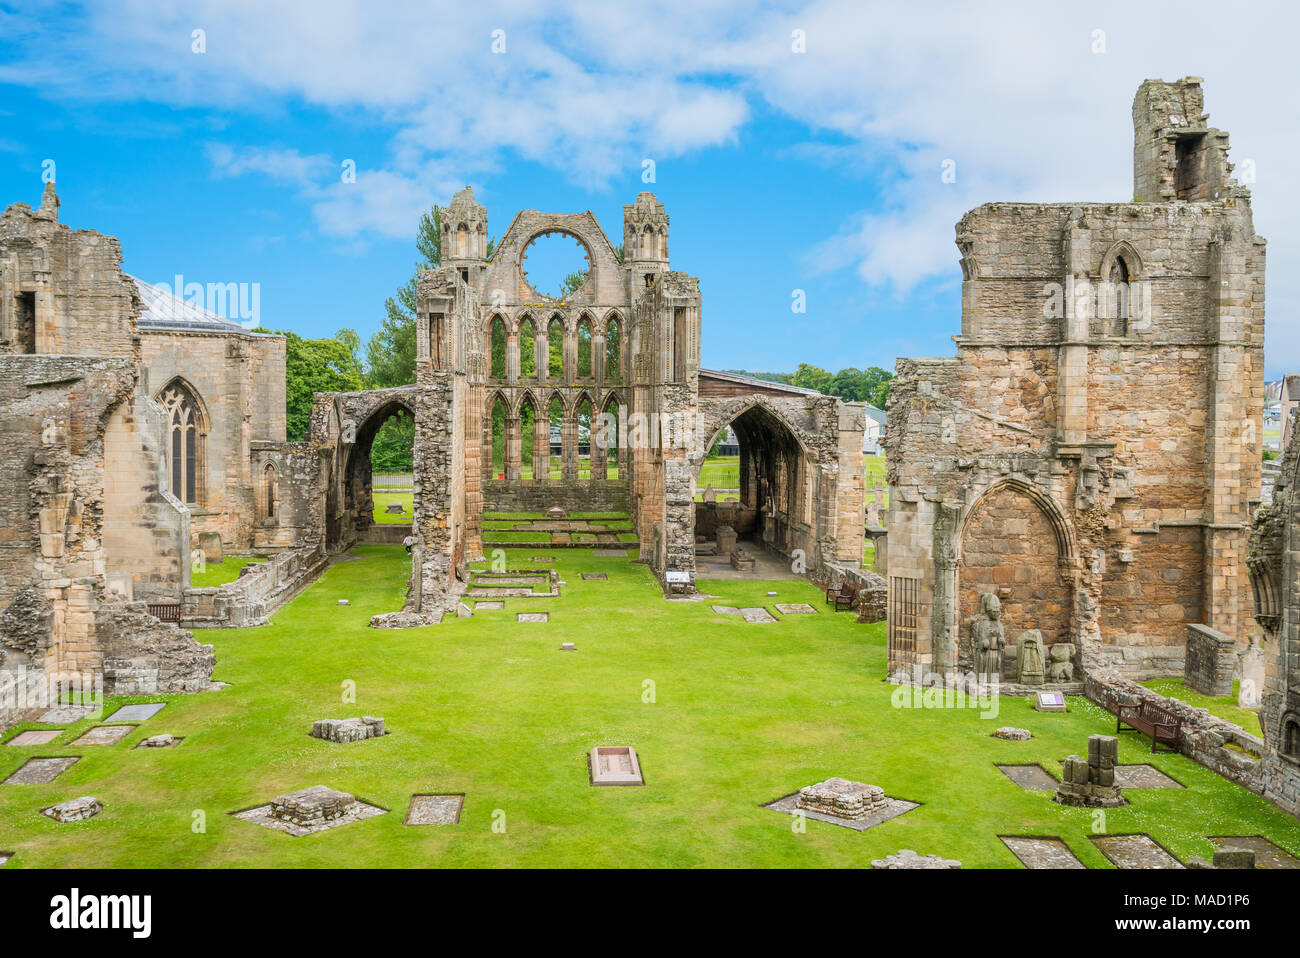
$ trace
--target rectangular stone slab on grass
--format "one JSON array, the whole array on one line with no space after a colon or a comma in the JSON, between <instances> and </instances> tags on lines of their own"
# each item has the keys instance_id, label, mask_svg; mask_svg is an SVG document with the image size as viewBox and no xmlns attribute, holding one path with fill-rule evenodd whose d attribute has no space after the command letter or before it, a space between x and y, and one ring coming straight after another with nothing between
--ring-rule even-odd
<instances>
[{"instance_id":1,"label":"rectangular stone slab on grass","mask_svg":"<svg viewBox=\"0 0 1300 958\"><path fill-rule=\"evenodd\" d=\"M349 794L323 786L313 786L277 797L269 804L233 814L234 817L297 837L301 837L384 814L388 811L360 800Z\"/></svg>"},{"instance_id":2,"label":"rectangular stone slab on grass","mask_svg":"<svg viewBox=\"0 0 1300 958\"><path fill-rule=\"evenodd\" d=\"M1056 790L1061 783L1039 764L997 764L996 768L1022 788L1028 790Z\"/></svg>"},{"instance_id":3,"label":"rectangular stone slab on grass","mask_svg":"<svg viewBox=\"0 0 1300 958\"><path fill-rule=\"evenodd\" d=\"M105 725L91 728L87 730L79 737L70 744L73 746L110 746L119 742L136 729L136 725Z\"/></svg>"},{"instance_id":4,"label":"rectangular stone slab on grass","mask_svg":"<svg viewBox=\"0 0 1300 958\"><path fill-rule=\"evenodd\" d=\"M60 706L51 709L40 716L36 721L47 724L71 724L86 718L93 712L94 708L87 706Z\"/></svg>"},{"instance_id":5,"label":"rectangular stone slab on grass","mask_svg":"<svg viewBox=\"0 0 1300 958\"><path fill-rule=\"evenodd\" d=\"M783 614L814 614L819 613L817 609L811 605L806 603L776 603L775 607L777 611Z\"/></svg>"},{"instance_id":6,"label":"rectangular stone slab on grass","mask_svg":"<svg viewBox=\"0 0 1300 958\"><path fill-rule=\"evenodd\" d=\"M589 763L590 783L594 786L637 786L645 784L635 749L629 746L596 746L589 752Z\"/></svg>"},{"instance_id":7,"label":"rectangular stone slab on grass","mask_svg":"<svg viewBox=\"0 0 1300 958\"><path fill-rule=\"evenodd\" d=\"M1119 869L1180 869L1184 867L1179 861L1147 834L1130 834L1125 835L1090 836L1090 839L1106 858Z\"/></svg>"},{"instance_id":8,"label":"rectangular stone slab on grass","mask_svg":"<svg viewBox=\"0 0 1300 958\"><path fill-rule=\"evenodd\" d=\"M597 557L620 558L627 558L627 550L603 549L594 549L593 554Z\"/></svg>"},{"instance_id":9,"label":"rectangular stone slab on grass","mask_svg":"<svg viewBox=\"0 0 1300 958\"><path fill-rule=\"evenodd\" d=\"M1115 784L1123 788L1183 788L1183 785L1159 769L1149 764L1138 764L1136 765L1118 765L1114 766Z\"/></svg>"},{"instance_id":10,"label":"rectangular stone slab on grass","mask_svg":"<svg viewBox=\"0 0 1300 958\"><path fill-rule=\"evenodd\" d=\"M607 574L603 573L591 573L585 572L580 574L583 580L594 581L607 581Z\"/></svg>"},{"instance_id":11,"label":"rectangular stone slab on grass","mask_svg":"<svg viewBox=\"0 0 1300 958\"><path fill-rule=\"evenodd\" d=\"M528 613L517 613L517 621L523 623L545 623L549 621L549 614L546 612L532 612Z\"/></svg>"},{"instance_id":12,"label":"rectangular stone slab on grass","mask_svg":"<svg viewBox=\"0 0 1300 958\"><path fill-rule=\"evenodd\" d=\"M5 743L9 746L20 746L41 745L49 743L61 735L63 730L59 729L52 730L31 730L23 731Z\"/></svg>"},{"instance_id":13,"label":"rectangular stone slab on grass","mask_svg":"<svg viewBox=\"0 0 1300 958\"><path fill-rule=\"evenodd\" d=\"M50 783L79 760L79 757L47 757L30 759L0 784L9 785L37 785Z\"/></svg>"},{"instance_id":14,"label":"rectangular stone slab on grass","mask_svg":"<svg viewBox=\"0 0 1300 958\"><path fill-rule=\"evenodd\" d=\"M1060 838L1053 837L1005 836L998 837L1028 869L1086 869L1083 864Z\"/></svg>"},{"instance_id":15,"label":"rectangular stone slab on grass","mask_svg":"<svg viewBox=\"0 0 1300 958\"><path fill-rule=\"evenodd\" d=\"M485 610L503 610L506 604L502 601L492 601L477 601L474 606L474 611Z\"/></svg>"},{"instance_id":16,"label":"rectangular stone slab on grass","mask_svg":"<svg viewBox=\"0 0 1300 958\"><path fill-rule=\"evenodd\" d=\"M459 824L464 798L464 794L415 794L412 798L404 824L408 826L443 825Z\"/></svg>"},{"instance_id":17,"label":"rectangular stone slab on grass","mask_svg":"<svg viewBox=\"0 0 1300 958\"><path fill-rule=\"evenodd\" d=\"M146 703L148 704L127 705L120 708L106 720L112 722L140 722L151 718L165 708L167 703Z\"/></svg>"},{"instance_id":18,"label":"rectangular stone slab on grass","mask_svg":"<svg viewBox=\"0 0 1300 958\"><path fill-rule=\"evenodd\" d=\"M745 622L753 624L762 623L771 623L779 621L765 609L761 607L749 607L747 608L740 608L739 613Z\"/></svg>"},{"instance_id":19,"label":"rectangular stone slab on grass","mask_svg":"<svg viewBox=\"0 0 1300 958\"><path fill-rule=\"evenodd\" d=\"M1209 841L1223 848L1238 848L1253 851L1256 857L1256 868L1275 869L1300 869L1300 860L1290 854L1268 839L1261 836L1233 836L1228 837L1210 837Z\"/></svg>"}]
</instances>

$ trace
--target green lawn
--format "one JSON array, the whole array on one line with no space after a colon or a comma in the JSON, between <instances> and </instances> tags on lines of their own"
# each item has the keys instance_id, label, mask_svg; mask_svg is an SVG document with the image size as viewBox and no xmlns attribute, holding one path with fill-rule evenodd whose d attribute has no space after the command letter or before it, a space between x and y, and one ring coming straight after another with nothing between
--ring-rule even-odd
<instances>
[{"instance_id":1,"label":"green lawn","mask_svg":"<svg viewBox=\"0 0 1300 958\"><path fill-rule=\"evenodd\" d=\"M247 565L267 561L263 558L240 556L227 556L222 563L205 563L201 571L191 570L191 586L196 588L201 587L217 587L237 579L242 568Z\"/></svg>"},{"instance_id":2,"label":"green lawn","mask_svg":"<svg viewBox=\"0 0 1300 958\"><path fill-rule=\"evenodd\" d=\"M392 493L372 492L374 522L382 524L411 524L413 516L413 493ZM388 514L385 507L394 502L400 503L403 508L403 515Z\"/></svg>"},{"instance_id":3,"label":"green lawn","mask_svg":"<svg viewBox=\"0 0 1300 958\"><path fill-rule=\"evenodd\" d=\"M370 615L400 607L410 564L400 547L364 546L274 616L271 627L200 632L217 649L217 678L233 685L222 692L167 696L168 707L117 746L69 748L85 721L45 747L0 747L0 779L34 755L82 755L81 761L50 786L0 786L0 848L17 854L6 867L635 866L862 866L903 847L960 859L968 866L1018 866L997 834L1060 835L1089 867L1109 867L1090 841L1095 813L1052 804L1049 793L1023 791L995 769L993 762L1040 762L1055 773L1066 754L1086 754L1087 734L1114 730L1113 718L1078 698L1066 715L1034 713L1024 699L1001 700L1001 715L983 720L975 710L895 709L885 682L884 626L857 626L851 613L793 616L763 626L712 613L709 603L664 603L647 566L578 549L554 550L565 586L560 600L506 599L506 609L416 630L369 630ZM1148 832L1181 858L1213 853L1205 835L1263 835L1300 854L1300 822L1177 754L1152 755L1143 737L1121 735L1120 761L1154 763L1188 787L1180 790L1129 790L1130 806L1105 813L1108 832ZM864 833L810 820L803 835L791 830L794 819L759 806L833 774L866 781L922 806ZM338 787L390 810L389 815L296 839L229 817L284 792L316 784ZM647 783L643 788L590 788L584 756L596 744L630 744L638 749ZM824 610L819 591L804 582L718 582L701 583L729 606L805 600ZM339 745L309 738L312 719L382 715L393 733L383 739ZM461 824L445 828L401 825L412 793L465 792ZM39 809L85 794L105 803L101 816L71 826L53 823ZM186 737L176 749L132 750L140 738L165 731ZM1006 743L988 735L1000 724L1031 728L1033 741ZM546 568L526 549L509 551L508 568ZM550 611L550 624L517 624L520 609ZM583 581L582 571L607 571L609 581ZM348 684L355 683L356 702L340 701ZM560 652L564 640L577 642L578 652ZM642 701L650 680L655 701Z\"/></svg>"},{"instance_id":4,"label":"green lawn","mask_svg":"<svg viewBox=\"0 0 1300 958\"><path fill-rule=\"evenodd\" d=\"M1186 687L1183 678L1167 678L1140 683L1161 695L1179 699L1194 707L1207 709L1211 714L1237 725L1253 735L1261 735L1261 730L1258 711L1243 709L1237 705L1240 684L1239 680L1233 680L1233 695L1217 697L1204 695Z\"/></svg>"}]
</instances>

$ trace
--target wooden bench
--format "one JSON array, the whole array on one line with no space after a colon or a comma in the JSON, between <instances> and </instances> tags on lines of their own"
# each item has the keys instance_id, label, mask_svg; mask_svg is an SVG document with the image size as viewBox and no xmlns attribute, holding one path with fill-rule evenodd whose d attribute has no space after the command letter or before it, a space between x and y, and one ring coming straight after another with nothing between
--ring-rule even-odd
<instances>
[{"instance_id":1,"label":"wooden bench","mask_svg":"<svg viewBox=\"0 0 1300 958\"><path fill-rule=\"evenodd\" d=\"M826 604L834 603L834 611L840 611L844 609L852 610L857 600L858 588L846 580L838 591L832 588L826 590Z\"/></svg>"},{"instance_id":2,"label":"wooden bench","mask_svg":"<svg viewBox=\"0 0 1300 958\"><path fill-rule=\"evenodd\" d=\"M1160 744L1167 745L1167 750L1177 751L1181 721L1175 714L1151 701L1144 700L1136 705L1119 705L1116 713L1117 721L1116 732L1123 731L1126 725L1130 730L1139 731L1151 738L1153 752L1157 751Z\"/></svg>"}]
</instances>

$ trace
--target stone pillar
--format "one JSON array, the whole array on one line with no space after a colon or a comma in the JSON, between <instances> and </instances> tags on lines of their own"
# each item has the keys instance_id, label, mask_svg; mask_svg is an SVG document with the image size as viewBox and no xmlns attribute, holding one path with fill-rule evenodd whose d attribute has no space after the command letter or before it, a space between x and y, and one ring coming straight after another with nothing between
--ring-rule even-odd
<instances>
[{"instance_id":1,"label":"stone pillar","mask_svg":"<svg viewBox=\"0 0 1300 958\"><path fill-rule=\"evenodd\" d=\"M533 426L533 451L532 474L533 479L537 481L545 481L549 476L549 417L543 418L535 414Z\"/></svg>"},{"instance_id":2,"label":"stone pillar","mask_svg":"<svg viewBox=\"0 0 1300 958\"><path fill-rule=\"evenodd\" d=\"M521 464L522 442L521 420L519 416L508 416L505 423L505 472L507 480L518 481L521 477Z\"/></svg>"},{"instance_id":3,"label":"stone pillar","mask_svg":"<svg viewBox=\"0 0 1300 958\"><path fill-rule=\"evenodd\" d=\"M591 371L593 379L597 382L603 382L605 378L605 339L603 331L593 331L591 342L592 355L591 360Z\"/></svg>"},{"instance_id":4,"label":"stone pillar","mask_svg":"<svg viewBox=\"0 0 1300 958\"><path fill-rule=\"evenodd\" d=\"M1067 230L1064 253L1066 265L1065 288L1062 295L1064 316L1059 361L1058 402L1059 417L1058 434L1063 443L1074 445L1087 441L1088 403L1087 396L1089 320L1091 311L1086 307L1080 310L1079 284L1090 284L1091 232L1080 220L1072 220Z\"/></svg>"},{"instance_id":5,"label":"stone pillar","mask_svg":"<svg viewBox=\"0 0 1300 958\"><path fill-rule=\"evenodd\" d=\"M562 451L561 456L561 478L566 481L573 481L578 479L578 426L576 410L566 410L562 423L561 432Z\"/></svg>"},{"instance_id":6,"label":"stone pillar","mask_svg":"<svg viewBox=\"0 0 1300 958\"><path fill-rule=\"evenodd\" d=\"M604 415L593 412L593 419L590 432L590 473L592 481L599 481L607 479L607 462L606 433Z\"/></svg>"},{"instance_id":7,"label":"stone pillar","mask_svg":"<svg viewBox=\"0 0 1300 958\"><path fill-rule=\"evenodd\" d=\"M544 383L548 381L549 377L549 324L541 327L535 336L535 365L538 381Z\"/></svg>"},{"instance_id":8,"label":"stone pillar","mask_svg":"<svg viewBox=\"0 0 1300 958\"><path fill-rule=\"evenodd\" d=\"M518 330L508 329L506 335L506 376L508 381L513 383L520 378L519 357L519 337Z\"/></svg>"}]
</instances>

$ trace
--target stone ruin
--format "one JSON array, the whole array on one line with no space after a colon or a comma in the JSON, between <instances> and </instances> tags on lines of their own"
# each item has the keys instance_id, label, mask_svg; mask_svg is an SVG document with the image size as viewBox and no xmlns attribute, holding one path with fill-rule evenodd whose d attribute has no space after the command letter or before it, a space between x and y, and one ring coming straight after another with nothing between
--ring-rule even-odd
<instances>
[{"instance_id":1,"label":"stone ruin","mask_svg":"<svg viewBox=\"0 0 1300 958\"><path fill-rule=\"evenodd\" d=\"M315 738L338 743L352 742L381 737L387 734L384 719L379 717L365 716L359 718L337 719L322 719L314 722L310 735Z\"/></svg>"},{"instance_id":2,"label":"stone ruin","mask_svg":"<svg viewBox=\"0 0 1300 958\"><path fill-rule=\"evenodd\" d=\"M800 789L797 800L798 807L805 810L847 819L863 819L888 807L889 801L883 790L876 786L835 777Z\"/></svg>"},{"instance_id":3,"label":"stone ruin","mask_svg":"<svg viewBox=\"0 0 1300 958\"><path fill-rule=\"evenodd\" d=\"M885 439L889 488L889 673L974 671L969 624L979 616L982 594L999 596L1008 636L1039 632L1046 671L1080 681L1085 670L1107 666L1138 680L1183 673L1188 625L1206 624L1245 648L1250 638L1247 533L1260 492L1264 364L1264 240L1254 232L1250 192L1231 179L1226 134L1207 125L1200 79L1145 80L1133 100L1134 188L1132 202L988 203L967 213L955 227L962 274L962 314L956 357L901 359L891 388ZM1007 643L1002 679L1016 680L1016 650Z\"/></svg>"},{"instance_id":4,"label":"stone ruin","mask_svg":"<svg viewBox=\"0 0 1300 958\"><path fill-rule=\"evenodd\" d=\"M1117 762L1118 739L1112 736L1094 735L1088 738L1088 760L1073 755L1066 758L1061 781L1053 800L1059 804L1078 807L1103 808L1119 807L1128 804L1115 782L1115 766Z\"/></svg>"},{"instance_id":5,"label":"stone ruin","mask_svg":"<svg viewBox=\"0 0 1300 958\"><path fill-rule=\"evenodd\" d=\"M84 796L79 798L60 803L43 810L42 814L60 823L71 823L91 818L103 812L103 806L98 799L90 796Z\"/></svg>"},{"instance_id":6,"label":"stone ruin","mask_svg":"<svg viewBox=\"0 0 1300 958\"><path fill-rule=\"evenodd\" d=\"M351 794L319 785L275 797L270 804L270 816L303 828L309 828L333 822L345 817L357 801Z\"/></svg>"},{"instance_id":7,"label":"stone ruin","mask_svg":"<svg viewBox=\"0 0 1300 958\"><path fill-rule=\"evenodd\" d=\"M1190 869L1235 870L1252 870L1256 867L1256 854L1254 850L1228 846L1219 848L1214 851L1211 861L1206 861L1203 857L1194 856L1188 860L1186 867Z\"/></svg>"},{"instance_id":8,"label":"stone ruin","mask_svg":"<svg viewBox=\"0 0 1300 958\"><path fill-rule=\"evenodd\" d=\"M1030 730L1012 727L1000 727L990 734L994 737L1005 740L1018 741L1032 740L1033 736Z\"/></svg>"},{"instance_id":9,"label":"stone ruin","mask_svg":"<svg viewBox=\"0 0 1300 958\"><path fill-rule=\"evenodd\" d=\"M961 869L962 863L958 860L946 859L934 854L922 856L910 849L902 849L897 853L881 859L873 860L871 864L872 869L899 870L952 870Z\"/></svg>"}]
</instances>

